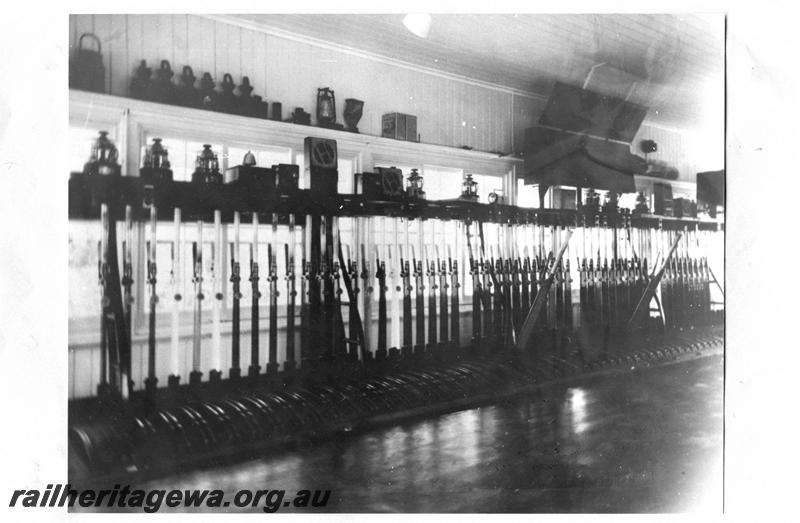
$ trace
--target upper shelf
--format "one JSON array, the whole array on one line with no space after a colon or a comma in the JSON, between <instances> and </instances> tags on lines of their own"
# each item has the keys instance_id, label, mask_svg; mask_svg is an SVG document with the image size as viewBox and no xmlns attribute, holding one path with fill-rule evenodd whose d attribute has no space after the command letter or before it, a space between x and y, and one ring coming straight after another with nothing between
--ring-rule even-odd
<instances>
[{"instance_id":1,"label":"upper shelf","mask_svg":"<svg viewBox=\"0 0 800 523\"><path fill-rule=\"evenodd\" d=\"M106 203L113 218L123 218L125 206L130 206L134 220L147 220L149 203L154 203L161 220L171 220L173 209L180 208L183 221L212 221L215 209L221 211L223 222L232 223L234 212L263 215L266 220L272 214L304 214L354 217L383 216L416 219L473 220L498 223L553 225L569 227L602 225L619 226L624 224L625 217L617 212L595 213L587 210L541 209L498 204L486 204L461 200L419 200L371 201L361 195L341 194L318 194L303 188L290 194L279 194L275 191L256 191L251 187L235 184L213 186L183 182L164 182L148 187L141 178L130 176L92 176L76 173L69 178L69 218L74 219L99 219L101 203ZM639 214L631 217L630 222L633 227L642 228L721 230L723 225L716 221Z\"/></svg>"},{"instance_id":2,"label":"upper shelf","mask_svg":"<svg viewBox=\"0 0 800 523\"><path fill-rule=\"evenodd\" d=\"M71 121L83 125L93 122L95 126L117 124L124 115L130 125L151 134L163 134L178 133L182 136L211 141L227 140L231 142L269 145L302 149L304 137L311 136L336 140L340 153L361 153L368 151L378 159L401 158L413 159L418 163L423 163L469 169L476 173L486 174L505 173L512 169L514 165L522 165L523 159L492 153L424 143L405 141L320 127L297 124L163 104L123 97L88 92L71 89L69 95Z\"/></svg>"}]
</instances>

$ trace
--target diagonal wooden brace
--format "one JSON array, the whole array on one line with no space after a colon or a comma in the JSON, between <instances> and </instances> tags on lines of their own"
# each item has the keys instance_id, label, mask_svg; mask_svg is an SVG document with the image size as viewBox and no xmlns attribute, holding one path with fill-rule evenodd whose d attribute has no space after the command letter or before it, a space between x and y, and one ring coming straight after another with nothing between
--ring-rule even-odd
<instances>
[{"instance_id":1,"label":"diagonal wooden brace","mask_svg":"<svg viewBox=\"0 0 800 523\"><path fill-rule=\"evenodd\" d=\"M545 279L537 294L521 327L517 339L516 348L521 349L526 348L533 332L536 321L544 306L545 301L553 282L557 268L563 256L572 235L572 230L568 228L563 242L558 251L557 255L554 260L550 273Z\"/></svg>"},{"instance_id":2,"label":"diagonal wooden brace","mask_svg":"<svg viewBox=\"0 0 800 523\"><path fill-rule=\"evenodd\" d=\"M725 293L723 288L721 284L711 269L708 265L708 270L710 275L714 282L716 284L722 295L723 299L725 298Z\"/></svg>"},{"instance_id":3,"label":"diagonal wooden brace","mask_svg":"<svg viewBox=\"0 0 800 523\"><path fill-rule=\"evenodd\" d=\"M628 327L631 328L635 327L641 319L643 311L649 311L649 305L655 293L666 270L668 263L675 251L682 236L682 233L678 233L665 258L660 268L650 279L646 288L628 322Z\"/></svg>"}]
</instances>

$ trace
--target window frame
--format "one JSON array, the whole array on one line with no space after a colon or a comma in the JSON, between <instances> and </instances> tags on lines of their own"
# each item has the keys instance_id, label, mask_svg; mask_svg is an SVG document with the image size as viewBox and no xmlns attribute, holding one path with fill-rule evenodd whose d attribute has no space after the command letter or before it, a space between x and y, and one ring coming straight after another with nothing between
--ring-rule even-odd
<instances>
[{"instance_id":1,"label":"window frame","mask_svg":"<svg viewBox=\"0 0 800 523\"><path fill-rule=\"evenodd\" d=\"M223 144L221 168L228 167L227 147L259 149L284 148L289 150L292 163L297 164L297 156L304 154L304 137L311 136L336 139L339 157L353 162L353 174L363 171L365 167L381 163L400 165L419 165L423 172L426 165L505 177L507 190L521 160L494 154L338 131L172 106L108 95L103 95L70 90L70 126L113 130L119 151L123 174L136 176L142 148L148 136L161 136L195 142ZM146 341L149 297L145 272L146 261L142 244L147 241L146 225L141 223L134 226L134 283L134 306L132 312L132 331L135 342ZM156 321L159 327L169 321L170 314L165 297L171 298L169 289L159 284L160 308ZM70 346L96 345L93 331L70 333ZM222 333L230 332L229 311L226 296L230 291L227 284L224 289ZM191 333L191 311L182 311L180 317L180 332L182 337ZM358 220L353 220L352 234L372 248L371 235L360 229ZM223 282L229 277L228 263L223 263ZM158 271L168 277L159 278L159 282L168 281L169 267ZM88 328L90 321L71 322L75 328L85 323ZM307 167L301 166L301 180L305 178ZM243 305L243 322L250 316ZM249 331L249 326L243 323L242 332ZM169 227L168 222L160 222L161 227ZM223 229L223 241L227 243L227 236ZM512 202L513 193L505 191ZM157 337L165 336L163 327ZM466 268L462 262L462 275Z\"/></svg>"}]
</instances>

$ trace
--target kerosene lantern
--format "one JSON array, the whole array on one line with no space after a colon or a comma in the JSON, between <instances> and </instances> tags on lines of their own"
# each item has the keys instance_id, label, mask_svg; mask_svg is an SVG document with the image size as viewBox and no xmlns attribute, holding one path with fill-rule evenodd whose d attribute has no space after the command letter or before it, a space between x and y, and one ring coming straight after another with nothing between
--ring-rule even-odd
<instances>
[{"instance_id":1,"label":"kerosene lantern","mask_svg":"<svg viewBox=\"0 0 800 523\"><path fill-rule=\"evenodd\" d=\"M596 214L600 212L600 196L593 188L589 188L586 198L586 207L589 212L593 214Z\"/></svg>"},{"instance_id":2,"label":"kerosene lantern","mask_svg":"<svg viewBox=\"0 0 800 523\"><path fill-rule=\"evenodd\" d=\"M217 154L213 152L210 144L204 144L204 149L198 153L196 161L196 168L192 176L192 182L196 183L214 185L221 185L223 182L223 177L219 171L219 167Z\"/></svg>"},{"instance_id":3,"label":"kerosene lantern","mask_svg":"<svg viewBox=\"0 0 800 523\"><path fill-rule=\"evenodd\" d=\"M618 194L612 191L609 191L606 196L606 200L603 205L603 212L608 213L614 213L618 212Z\"/></svg>"},{"instance_id":4,"label":"kerosene lantern","mask_svg":"<svg viewBox=\"0 0 800 523\"><path fill-rule=\"evenodd\" d=\"M462 192L460 198L465 200L476 201L478 200L478 183L473 179L472 174L466 174L462 183Z\"/></svg>"},{"instance_id":5,"label":"kerosene lantern","mask_svg":"<svg viewBox=\"0 0 800 523\"><path fill-rule=\"evenodd\" d=\"M425 199L425 192L423 188L424 182L423 177L419 173L417 168L413 168L407 180L406 195L412 199Z\"/></svg>"},{"instance_id":6,"label":"kerosene lantern","mask_svg":"<svg viewBox=\"0 0 800 523\"><path fill-rule=\"evenodd\" d=\"M93 143L89 160L84 166L83 172L87 175L121 175L121 168L118 162L118 151L115 145L108 137L108 131L100 131L97 140Z\"/></svg>"},{"instance_id":7,"label":"kerosene lantern","mask_svg":"<svg viewBox=\"0 0 800 523\"><path fill-rule=\"evenodd\" d=\"M327 87L323 88L318 88L317 101L317 124L322 127L334 127L336 120L336 112L334 91Z\"/></svg>"},{"instance_id":8,"label":"kerosene lantern","mask_svg":"<svg viewBox=\"0 0 800 523\"><path fill-rule=\"evenodd\" d=\"M168 150L163 146L161 138L153 138L153 143L148 147L144 147L144 151L140 173L140 177L146 182L172 181L173 175L168 157Z\"/></svg>"}]
</instances>

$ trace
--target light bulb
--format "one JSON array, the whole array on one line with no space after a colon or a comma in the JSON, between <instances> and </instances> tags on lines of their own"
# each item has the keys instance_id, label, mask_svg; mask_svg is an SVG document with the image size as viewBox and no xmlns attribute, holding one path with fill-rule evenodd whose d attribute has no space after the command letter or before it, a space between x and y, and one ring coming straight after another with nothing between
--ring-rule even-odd
<instances>
[{"instance_id":1,"label":"light bulb","mask_svg":"<svg viewBox=\"0 0 800 523\"><path fill-rule=\"evenodd\" d=\"M419 14L409 14L404 17L403 23L407 29L420 38L426 38L430 29L431 21L431 15L418 13Z\"/></svg>"}]
</instances>

